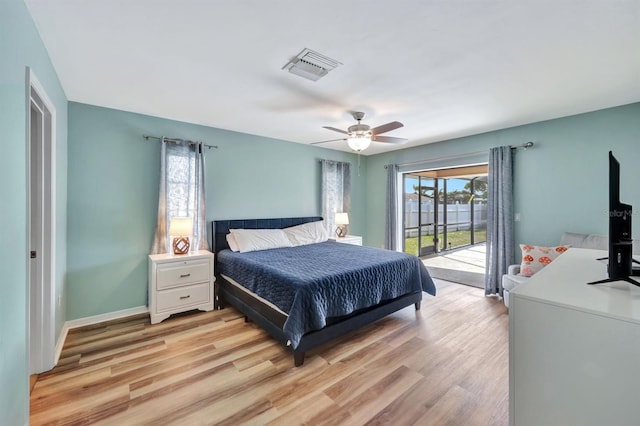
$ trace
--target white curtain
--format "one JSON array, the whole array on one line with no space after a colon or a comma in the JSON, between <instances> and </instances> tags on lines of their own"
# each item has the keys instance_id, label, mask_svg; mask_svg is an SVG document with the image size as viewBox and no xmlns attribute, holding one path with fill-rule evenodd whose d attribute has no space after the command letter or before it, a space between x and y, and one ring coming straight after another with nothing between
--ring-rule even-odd
<instances>
[{"instance_id":1,"label":"white curtain","mask_svg":"<svg viewBox=\"0 0 640 426\"><path fill-rule=\"evenodd\" d=\"M169 252L171 245L170 238L168 234L171 217L192 217L194 225L193 234L190 239L191 245L191 250L210 250L206 233L204 158L202 143L168 141L163 138L161 145L161 172L159 188L158 219L152 250L152 254Z\"/></svg>"},{"instance_id":2,"label":"white curtain","mask_svg":"<svg viewBox=\"0 0 640 426\"><path fill-rule=\"evenodd\" d=\"M326 229L329 235L333 235L336 229L335 220L335 213L350 213L351 168L350 163L325 160L321 160L322 192L322 214ZM349 217L350 222L353 219Z\"/></svg>"},{"instance_id":3,"label":"white curtain","mask_svg":"<svg viewBox=\"0 0 640 426\"><path fill-rule=\"evenodd\" d=\"M398 231L399 233L397 216L398 214L398 207L397 203L398 193L397 187L399 182L397 178L399 170L398 166L395 164L390 164L386 166L387 170L386 214L385 215L385 249L397 251Z\"/></svg>"},{"instance_id":4,"label":"white curtain","mask_svg":"<svg viewBox=\"0 0 640 426\"><path fill-rule=\"evenodd\" d=\"M507 272L508 266L514 263L513 206L513 157L512 148L508 146L491 148L489 160L488 185L487 228L485 288L485 295L497 294L502 296L503 292L501 281L502 276Z\"/></svg>"}]
</instances>

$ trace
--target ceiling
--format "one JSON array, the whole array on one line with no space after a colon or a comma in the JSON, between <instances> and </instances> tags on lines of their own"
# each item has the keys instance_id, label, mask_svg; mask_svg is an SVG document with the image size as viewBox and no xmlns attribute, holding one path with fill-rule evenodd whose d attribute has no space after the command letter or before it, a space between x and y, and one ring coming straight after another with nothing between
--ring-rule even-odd
<instances>
[{"instance_id":1,"label":"ceiling","mask_svg":"<svg viewBox=\"0 0 640 426\"><path fill-rule=\"evenodd\" d=\"M341 136L321 126L344 128L355 123L349 111L365 111L364 123L374 126L398 119L406 126L384 135L408 138L410 142L401 146L374 142L363 154L377 153L640 101L640 0L397 0L393 1L336 0L311 1L291 0L56 0L25 0L69 100L307 144ZM322 79L312 82L281 69L305 47L343 63ZM349 150L345 141L321 145L330 148ZM166 135L186 138L190 135Z\"/></svg>"}]
</instances>

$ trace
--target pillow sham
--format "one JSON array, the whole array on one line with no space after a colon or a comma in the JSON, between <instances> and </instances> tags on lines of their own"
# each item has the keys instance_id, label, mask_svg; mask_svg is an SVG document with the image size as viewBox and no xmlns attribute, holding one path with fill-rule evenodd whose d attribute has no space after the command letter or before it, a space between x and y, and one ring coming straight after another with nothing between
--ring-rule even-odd
<instances>
[{"instance_id":1,"label":"pillow sham","mask_svg":"<svg viewBox=\"0 0 640 426\"><path fill-rule=\"evenodd\" d=\"M569 246L546 247L523 244L519 244L522 252L522 261L519 275L530 277L541 270L569 248Z\"/></svg>"},{"instance_id":2,"label":"pillow sham","mask_svg":"<svg viewBox=\"0 0 640 426\"><path fill-rule=\"evenodd\" d=\"M283 229L283 231L291 242L293 246L297 246L323 242L328 240L328 235L324 226L324 221L317 221L298 225Z\"/></svg>"},{"instance_id":3,"label":"pillow sham","mask_svg":"<svg viewBox=\"0 0 640 426\"><path fill-rule=\"evenodd\" d=\"M241 253L262 250L284 247L292 247L292 244L285 234L282 229L234 229L229 230L235 239L238 248Z\"/></svg>"},{"instance_id":4,"label":"pillow sham","mask_svg":"<svg viewBox=\"0 0 640 426\"><path fill-rule=\"evenodd\" d=\"M226 239L230 249L235 252L239 252L240 250L236 241L234 234L230 233L226 235Z\"/></svg>"}]
</instances>

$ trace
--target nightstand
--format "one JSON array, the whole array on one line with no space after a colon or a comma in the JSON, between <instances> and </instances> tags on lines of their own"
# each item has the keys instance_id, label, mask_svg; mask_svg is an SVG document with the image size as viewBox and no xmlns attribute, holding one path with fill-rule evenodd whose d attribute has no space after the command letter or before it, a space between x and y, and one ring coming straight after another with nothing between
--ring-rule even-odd
<instances>
[{"instance_id":1,"label":"nightstand","mask_svg":"<svg viewBox=\"0 0 640 426\"><path fill-rule=\"evenodd\" d=\"M184 255L175 255L171 253L149 255L149 308L151 324L155 324L164 320L172 314L197 309L205 311L214 310L214 255L208 251L195 251Z\"/></svg>"},{"instance_id":2,"label":"nightstand","mask_svg":"<svg viewBox=\"0 0 640 426\"><path fill-rule=\"evenodd\" d=\"M361 236L351 235L345 235L347 236L341 238L339 237L334 237L328 239L331 241L335 241L335 242L362 246L362 238Z\"/></svg>"}]
</instances>

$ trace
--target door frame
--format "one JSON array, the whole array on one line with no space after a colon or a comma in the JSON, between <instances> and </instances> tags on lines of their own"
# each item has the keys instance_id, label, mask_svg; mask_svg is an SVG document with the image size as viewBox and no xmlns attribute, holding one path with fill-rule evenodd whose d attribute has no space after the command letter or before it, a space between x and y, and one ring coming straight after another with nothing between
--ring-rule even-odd
<instances>
[{"instance_id":1,"label":"door frame","mask_svg":"<svg viewBox=\"0 0 640 426\"><path fill-rule=\"evenodd\" d=\"M55 256L56 234L56 110L52 102L32 69L26 67L26 102L27 198L27 242L29 249L25 254L27 258L27 324L29 367L29 374L35 374L50 370L55 366L55 305L56 281ZM36 235L32 230L32 214L36 214L41 226L41 235ZM32 260L30 254L35 249L39 264L36 274L32 273ZM42 160L34 167L35 154L31 144L40 150ZM39 179L41 192L33 194L34 179ZM39 130L37 141L32 141L32 129L35 124ZM32 105L35 109L39 123L32 123ZM33 202L33 195L37 197L37 203Z\"/></svg>"},{"instance_id":2,"label":"door frame","mask_svg":"<svg viewBox=\"0 0 640 426\"><path fill-rule=\"evenodd\" d=\"M402 191L403 195L402 200L405 200L406 190L406 177L417 178L418 185L417 200L417 223L415 227L407 228L406 220L407 218L405 210L407 205L404 202L400 203L398 210L402 211L402 215L403 219L401 232L404 238L401 246L403 251L406 250L406 235L407 229L415 229L417 233L417 257L423 257L438 253L438 224L439 212L438 214L439 199L438 184L440 179L435 177L427 177L413 174L412 172L404 172L401 179L402 183ZM423 217L422 206L424 197L422 188L426 188L433 191L433 222L423 223ZM432 186L423 186L423 180L428 180L432 181ZM423 240L430 240L432 244L423 245ZM429 232L434 233L429 236ZM423 234L426 228L425 234Z\"/></svg>"}]
</instances>

